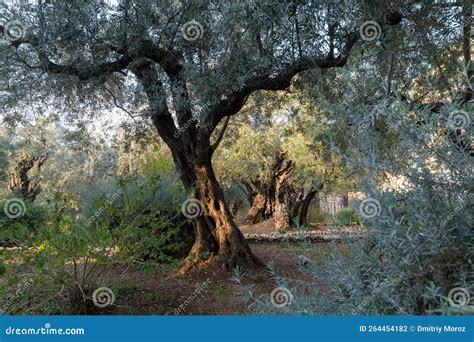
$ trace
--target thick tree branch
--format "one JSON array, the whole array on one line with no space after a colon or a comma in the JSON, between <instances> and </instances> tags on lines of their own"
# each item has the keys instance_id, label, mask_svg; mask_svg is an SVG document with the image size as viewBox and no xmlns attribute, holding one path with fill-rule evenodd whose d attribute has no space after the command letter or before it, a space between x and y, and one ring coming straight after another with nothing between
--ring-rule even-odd
<instances>
[{"instance_id":1,"label":"thick tree branch","mask_svg":"<svg viewBox=\"0 0 474 342\"><path fill-rule=\"evenodd\" d=\"M38 51L38 53L43 69L48 72L55 74L62 74L76 76L79 80L84 81L90 80L126 69L133 60L130 56L123 56L115 61L108 63L103 63L96 65L85 66L81 68L71 65L64 66L51 62L42 52Z\"/></svg>"},{"instance_id":2,"label":"thick tree branch","mask_svg":"<svg viewBox=\"0 0 474 342\"><path fill-rule=\"evenodd\" d=\"M272 72L252 77L248 79L240 90L235 91L225 99L219 102L210 113L211 127L215 128L224 117L234 115L242 108L250 94L258 90L285 90L291 85L291 81L294 76L304 71L316 68L326 68L341 67L346 64L350 53L355 44L359 38L358 32L352 32L348 37L343 49L338 57L327 56L326 58L308 57L301 57L296 62L287 65L278 73Z\"/></svg>"},{"instance_id":3,"label":"thick tree branch","mask_svg":"<svg viewBox=\"0 0 474 342\"><path fill-rule=\"evenodd\" d=\"M231 117L227 116L223 126L216 140L212 146L211 145L212 151L215 151L219 145L221 141L224 136L226 129L227 129L230 118Z\"/></svg>"},{"instance_id":4,"label":"thick tree branch","mask_svg":"<svg viewBox=\"0 0 474 342\"><path fill-rule=\"evenodd\" d=\"M177 150L182 150L181 142L179 139L179 135L171 114L168 108L166 100L166 96L162 82L160 81L152 63L143 59L142 61L131 66L130 69L136 76L143 86L149 102L152 121L158 132L168 146Z\"/></svg>"},{"instance_id":5,"label":"thick tree branch","mask_svg":"<svg viewBox=\"0 0 474 342\"><path fill-rule=\"evenodd\" d=\"M471 54L472 26L473 20L472 16L473 12L472 8L473 4L473 0L464 0L463 7L463 54L467 77L467 85L464 92L462 101L465 103L470 101L473 97L473 93L472 84L474 80L474 66L471 59Z\"/></svg>"},{"instance_id":6,"label":"thick tree branch","mask_svg":"<svg viewBox=\"0 0 474 342\"><path fill-rule=\"evenodd\" d=\"M23 44L29 44L36 51L43 70L50 73L68 75L77 77L80 81L86 81L120 71L125 70L133 60L133 58L127 55L123 55L114 61L79 67L76 65L61 65L53 62L41 47L38 38L30 34L17 40L9 42L12 47L17 48ZM4 26L0 25L0 36L3 36L5 30Z\"/></svg>"},{"instance_id":7,"label":"thick tree branch","mask_svg":"<svg viewBox=\"0 0 474 342\"><path fill-rule=\"evenodd\" d=\"M145 57L157 63L164 71L170 80L171 86L171 91L176 105L177 119L180 126L189 125L193 124L192 115L186 81L183 74L184 68L184 58L181 52L173 50L167 50L157 47L151 40L143 40L140 45L137 51L132 53L132 56L137 54L137 57ZM197 128L193 125L192 130ZM190 132L193 134L196 132Z\"/></svg>"}]
</instances>

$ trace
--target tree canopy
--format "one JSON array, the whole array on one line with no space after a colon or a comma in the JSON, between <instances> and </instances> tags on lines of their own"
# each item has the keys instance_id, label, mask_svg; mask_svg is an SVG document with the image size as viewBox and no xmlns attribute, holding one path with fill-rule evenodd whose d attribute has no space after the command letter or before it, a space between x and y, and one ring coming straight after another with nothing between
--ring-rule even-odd
<instances>
[{"instance_id":1,"label":"tree canopy","mask_svg":"<svg viewBox=\"0 0 474 342\"><path fill-rule=\"evenodd\" d=\"M13 187L24 189L25 198L33 199L39 190L27 179L31 162L39 163L52 153L61 154L47 166L55 170L63 169L64 180L57 180L47 188L58 190L69 180L88 179L91 183L112 174L143 174L142 162L152 168L162 165L180 180L187 198L183 203L185 215L193 221L195 241L183 270L208 259L227 269L243 266L257 267L261 264L236 224L219 182L265 182L273 178L271 190L280 227L290 222L291 193L297 198L319 191L322 185L349 189L362 178L374 199L379 191L375 183L409 169L412 177L421 177L411 163L428 168L427 161L417 162L424 150L406 146L403 138L415 139L402 129L415 120L427 141L439 134L457 149L472 154L470 136L467 130L472 99L471 30L472 2L468 1L450 3L436 2L368 0L354 1L229 1L121 0L117 2L40 0L0 5L0 42L0 111L6 130L26 130L39 117L49 117L58 126L59 136L31 134L22 149L30 149L17 162L28 161ZM85 127L98 126L103 133L119 112L129 120L122 126L122 135L100 133L93 136ZM151 162L146 153L162 153ZM150 184L166 182L158 175ZM114 141L118 136L125 141Z\"/></svg>"}]
</instances>

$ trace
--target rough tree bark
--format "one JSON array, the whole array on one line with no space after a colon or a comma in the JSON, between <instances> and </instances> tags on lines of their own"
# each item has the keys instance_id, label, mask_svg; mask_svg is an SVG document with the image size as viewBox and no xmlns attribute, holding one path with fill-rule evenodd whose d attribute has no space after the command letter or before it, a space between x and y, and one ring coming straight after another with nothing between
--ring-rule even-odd
<instances>
[{"instance_id":1,"label":"rough tree bark","mask_svg":"<svg viewBox=\"0 0 474 342\"><path fill-rule=\"evenodd\" d=\"M294 166L292 162L288 160L286 154L279 150L275 155L270 170L271 174L267 182L256 181L252 182L254 186L253 192L254 194L252 202L245 221L245 224L255 224L269 219L275 216L275 211L283 209L281 206L286 200L286 208L281 213L285 213L290 210L292 201L291 202L290 188L288 184L288 178ZM284 202L278 201L277 194L277 184L280 188L279 198L286 198ZM292 165L291 170L286 170L290 164ZM285 195L281 191L286 191ZM290 219L293 216L289 215Z\"/></svg>"},{"instance_id":2,"label":"rough tree bark","mask_svg":"<svg viewBox=\"0 0 474 342\"><path fill-rule=\"evenodd\" d=\"M299 219L299 215L301 208L302 203L304 199L304 189L300 189L299 191L292 191L292 198L294 198L291 205L292 209L291 214L291 220L292 226L296 226L300 224Z\"/></svg>"},{"instance_id":3,"label":"rough tree bark","mask_svg":"<svg viewBox=\"0 0 474 342\"><path fill-rule=\"evenodd\" d=\"M308 227L309 224L308 219L308 214L310 205L313 199L316 195L318 192L318 190L310 190L304 199L301 206L301 210L299 214L299 223L301 226Z\"/></svg>"},{"instance_id":4,"label":"rough tree bark","mask_svg":"<svg viewBox=\"0 0 474 342\"><path fill-rule=\"evenodd\" d=\"M268 183L259 181L252 181L253 187L250 187L251 191L252 191L251 196L247 196L251 199L250 205L245 222L245 224L253 224L261 222L267 220L273 216L274 208L274 181L270 180Z\"/></svg>"},{"instance_id":5,"label":"rough tree bark","mask_svg":"<svg viewBox=\"0 0 474 342\"><path fill-rule=\"evenodd\" d=\"M40 157L27 155L29 156L23 156L9 172L8 189L11 191L17 192L25 200L34 201L41 191L41 188L37 178L31 178L29 173L35 166L39 173L41 167L47 159L47 156L42 156Z\"/></svg>"},{"instance_id":6,"label":"rough tree bark","mask_svg":"<svg viewBox=\"0 0 474 342\"><path fill-rule=\"evenodd\" d=\"M278 151L275 155L271 170L271 175L270 179L267 183L257 182L253 182L255 189L251 187L253 194L253 198L252 205L248 212L245 224L253 224L261 222L270 218L275 217L276 225L276 229L289 227L298 225L303 226L308 226L308 213L310 205L315 196L323 188L323 182L318 188L314 188L308 191L306 195L304 189L295 190L288 184L288 180L294 168L294 163L288 159L285 153ZM246 189L251 185L247 184Z\"/></svg>"},{"instance_id":7,"label":"rough tree bark","mask_svg":"<svg viewBox=\"0 0 474 342\"><path fill-rule=\"evenodd\" d=\"M278 151L275 157L272 171L275 176L275 210L274 214L275 220L275 229L287 228L291 227L291 210L289 194L290 190L288 182L290 176L294 169L294 163L290 160L288 160L286 155L284 152Z\"/></svg>"},{"instance_id":8,"label":"rough tree bark","mask_svg":"<svg viewBox=\"0 0 474 342\"><path fill-rule=\"evenodd\" d=\"M261 264L251 251L244 237L234 222L232 214L224 197L223 192L217 180L211 163L212 149L210 144L202 144L198 149L202 154L192 158L174 151L173 156L181 176L181 180L189 197L198 200L202 205L202 209L193 220L195 226L196 240L182 270L187 270L198 262L203 261L212 256L214 261L221 265L226 269L231 269L238 265L242 266L251 267Z\"/></svg>"},{"instance_id":9,"label":"rough tree bark","mask_svg":"<svg viewBox=\"0 0 474 342\"><path fill-rule=\"evenodd\" d=\"M324 181L318 187L314 187L309 190L306 194L304 189L294 192L297 194L293 196L294 200L292 203L292 211L291 218L293 226L299 225L307 227L309 224L308 218L308 214L310 206L314 199L324 187Z\"/></svg>"},{"instance_id":10,"label":"rough tree bark","mask_svg":"<svg viewBox=\"0 0 474 342\"><path fill-rule=\"evenodd\" d=\"M233 220L221 189L216 180L211 161L213 152L222 138L229 118L241 110L251 94L257 91L275 91L288 89L295 75L310 69L342 67L346 64L352 49L360 37L357 29L345 35L345 41L337 48L337 56L333 50L326 56L322 56L320 50L313 54L300 54L277 68L268 68L247 73L247 77L238 88L228 90L224 96L209 106L198 122L191 111L192 104L188 87L189 81L184 54L173 47L166 48L144 35L133 40L132 46L128 46L125 32L123 41L114 39L107 44L99 43L102 49L108 48L111 56L116 56L114 60L99 60L92 63L75 63L63 64L56 62L62 58L55 58L53 50L32 32L10 43L12 49L17 49L25 43L36 52L41 70L48 74L60 75L66 78L74 77L81 82L104 80L109 75L131 71L142 85L149 104L148 112L160 136L169 147L184 187L189 196L202 201L203 213L193 219L196 230L196 240L188 260L204 260L206 255L210 255L227 269L239 265L260 265ZM168 96L163 83L163 77L158 77L165 75L173 101L173 116L168 106ZM214 144L210 144L211 135L221 122L226 122ZM4 33L5 27L0 24L0 34Z\"/></svg>"},{"instance_id":11,"label":"rough tree bark","mask_svg":"<svg viewBox=\"0 0 474 342\"><path fill-rule=\"evenodd\" d=\"M248 211L246 219L244 223L247 224L255 224L266 220L272 217L273 213L273 205L271 204L272 198L268 194L268 187L264 186L256 188L255 195L253 198L250 209Z\"/></svg>"},{"instance_id":12,"label":"rough tree bark","mask_svg":"<svg viewBox=\"0 0 474 342\"><path fill-rule=\"evenodd\" d=\"M214 173L210 158L205 158L194 165L194 171L197 177L197 192L204 207L204 215L208 226L206 230L212 231L205 239L216 240L212 242L217 248L216 254L218 262L223 265L226 269L230 269L238 265L243 265L250 266L258 263L257 259L252 253L245 239L235 223L228 207L227 203L224 199L223 193ZM201 239L197 239L195 246L196 250L202 250L203 240L201 234Z\"/></svg>"}]
</instances>

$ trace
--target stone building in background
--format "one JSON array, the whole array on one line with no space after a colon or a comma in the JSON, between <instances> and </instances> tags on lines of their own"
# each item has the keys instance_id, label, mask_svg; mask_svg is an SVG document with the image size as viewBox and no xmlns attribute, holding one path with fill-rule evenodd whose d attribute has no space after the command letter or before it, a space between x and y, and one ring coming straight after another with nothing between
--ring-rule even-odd
<instances>
[{"instance_id":1,"label":"stone building in background","mask_svg":"<svg viewBox=\"0 0 474 342\"><path fill-rule=\"evenodd\" d=\"M323 212L331 214L334 217L339 210L343 208L349 207L351 203L353 198L348 193L343 195L327 195L323 194L315 200L314 205L320 208Z\"/></svg>"}]
</instances>

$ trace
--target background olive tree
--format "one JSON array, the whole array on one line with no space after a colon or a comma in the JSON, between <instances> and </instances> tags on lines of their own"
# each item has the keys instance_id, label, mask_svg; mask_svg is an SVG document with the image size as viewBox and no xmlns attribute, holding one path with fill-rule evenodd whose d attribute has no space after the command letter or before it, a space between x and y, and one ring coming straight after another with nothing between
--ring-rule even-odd
<instances>
[{"instance_id":1,"label":"background olive tree","mask_svg":"<svg viewBox=\"0 0 474 342\"><path fill-rule=\"evenodd\" d=\"M66 107L74 119L93 118L94 111L107 103L121 106L133 116L139 116L152 121L159 134L170 149L185 190L194 201L187 202L198 206L199 215L194 218L196 241L189 260L198 261L209 255L226 268L241 264L254 265L258 263L235 224L215 175L211 160L231 117L240 111L252 93L259 90L277 91L287 89L296 75L310 69L325 69L344 66L357 42L400 23L402 17L399 11L403 10L408 17L422 14L425 6L391 6L389 1L356 2L340 4L333 1L245 1L241 2L199 1L141 1L125 0L113 5L93 1L67 3L60 1L42 1L37 5L28 3L12 6L2 6L4 21L0 28L4 36L1 47L3 81L1 88L6 97L1 109L9 123L17 122L25 111L43 111L46 106L58 112ZM366 21L374 16L381 22ZM25 96L25 89L33 90Z\"/></svg>"},{"instance_id":2,"label":"background olive tree","mask_svg":"<svg viewBox=\"0 0 474 342\"><path fill-rule=\"evenodd\" d=\"M361 171L364 176L359 186L366 198L355 204L368 234L360 239L346 239L343 244L329 246L329 251L306 248L312 258L300 266L313 279L305 283L276 276L282 286L287 286L293 293L293 301L280 312L306 314L472 314L470 295L473 291L472 253L473 246L472 141L472 92L473 72L470 49L472 2L467 2L440 6L433 4L428 13L429 17L446 18L435 27L428 29L425 22L415 19L406 25L413 25L414 32L399 30L397 36L384 36L378 41L387 53L372 56L371 63L355 63L342 72L331 70L326 86L315 87L316 92L323 91L333 127L332 145L344 162ZM267 298L259 297L252 307L256 312L274 312L275 308L267 302ZM435 31L437 39L429 38ZM325 284L324 289L314 284ZM345 133L342 140L338 132Z\"/></svg>"}]
</instances>

